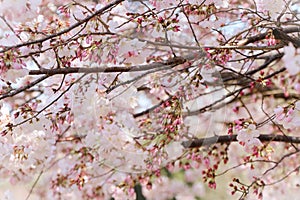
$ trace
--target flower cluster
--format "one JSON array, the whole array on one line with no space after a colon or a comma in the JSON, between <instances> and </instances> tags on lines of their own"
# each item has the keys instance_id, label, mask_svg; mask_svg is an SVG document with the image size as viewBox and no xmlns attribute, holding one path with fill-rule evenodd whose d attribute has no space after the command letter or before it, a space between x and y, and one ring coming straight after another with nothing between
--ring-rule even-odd
<instances>
[{"instance_id":1,"label":"flower cluster","mask_svg":"<svg viewBox=\"0 0 300 200\"><path fill-rule=\"evenodd\" d=\"M292 43L289 43L289 45L285 47L284 48L285 56L284 54L283 58L282 58L286 68L289 74L293 76L293 75L297 75L300 71L300 51L295 48Z\"/></svg>"},{"instance_id":2,"label":"flower cluster","mask_svg":"<svg viewBox=\"0 0 300 200\"><path fill-rule=\"evenodd\" d=\"M277 107L274 111L276 115L276 122L282 125L286 129L292 129L299 128L300 126L300 101L297 101L290 109L281 107Z\"/></svg>"},{"instance_id":3,"label":"flower cluster","mask_svg":"<svg viewBox=\"0 0 300 200\"><path fill-rule=\"evenodd\" d=\"M261 144L260 140L258 138L260 134L258 130L256 128L254 124L250 124L247 128L244 128L238 131L237 138L237 140L241 143L239 144L246 145L244 146L248 149L251 149L256 146L260 146Z\"/></svg>"},{"instance_id":4,"label":"flower cluster","mask_svg":"<svg viewBox=\"0 0 300 200\"><path fill-rule=\"evenodd\" d=\"M255 199L261 198L265 184L278 182L299 184L298 177L294 176L294 182L285 180L280 177L292 178L299 167L299 161L300 93L300 52L293 46L299 46L297 39L291 37L300 31L297 26L299 1L275 0L271 3L263 0L246 1L232 0L113 0L88 0L84 1L60 0L0 0L0 179L3 186L14 191L13 184L24 185L29 198L47 199L139 199L142 195L149 199L203 199L204 182L219 194L224 187L218 176L233 175L232 194L241 193L240 199L248 198ZM0 188L0 199L19 199ZM277 127L272 120L275 115L268 114L285 101L291 102L288 106L275 109ZM290 36L279 40L272 28L282 31ZM248 178L238 171L248 168L251 174ZM256 197L250 197L251 189ZM227 135L224 127L229 127ZM284 138L280 133L287 132ZM204 198L221 198L209 196Z\"/></svg>"}]
</instances>

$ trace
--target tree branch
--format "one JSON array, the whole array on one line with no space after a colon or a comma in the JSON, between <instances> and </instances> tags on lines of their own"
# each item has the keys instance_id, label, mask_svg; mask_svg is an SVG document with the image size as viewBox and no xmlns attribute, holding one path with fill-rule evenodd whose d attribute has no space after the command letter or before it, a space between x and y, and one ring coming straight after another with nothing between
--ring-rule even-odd
<instances>
[{"instance_id":1,"label":"tree branch","mask_svg":"<svg viewBox=\"0 0 300 200\"><path fill-rule=\"evenodd\" d=\"M245 39L240 41L238 44L238 46L242 46L252 43L259 41L263 39L265 39L268 34L268 32L265 32L263 33L249 37ZM282 29L282 32L287 33L300 32L300 28L298 27L288 27L290 28L286 28ZM279 39L281 38L277 38L275 39Z\"/></svg>"},{"instance_id":2,"label":"tree branch","mask_svg":"<svg viewBox=\"0 0 300 200\"><path fill-rule=\"evenodd\" d=\"M275 28L274 27L273 34L275 38L275 39L279 39L280 40L286 45L288 45L289 41L290 42L296 47L294 48L299 48L300 46L300 40L297 38L292 37L287 34L287 33L282 30Z\"/></svg>"},{"instance_id":3,"label":"tree branch","mask_svg":"<svg viewBox=\"0 0 300 200\"><path fill-rule=\"evenodd\" d=\"M198 148L204 146L209 146L213 144L220 143L226 143L237 142L237 136L235 133L234 135L230 135L214 136L212 137L195 139L190 141L186 141L182 142L182 145L186 148ZM300 144L300 137L291 136L287 136L271 134L266 135L262 134L257 138L262 142L283 142L287 143Z\"/></svg>"},{"instance_id":4,"label":"tree branch","mask_svg":"<svg viewBox=\"0 0 300 200\"><path fill-rule=\"evenodd\" d=\"M179 57L175 57L171 59L170 59L165 62L148 64L146 65L141 65L126 67L117 66L107 67L84 68L79 67L69 68L63 68L47 69L31 70L29 71L29 75L40 75L45 74L50 76L53 75L60 74L81 73L86 73L84 74L93 73L100 73L98 72L105 73L128 72L133 72L150 70L156 68L158 68L164 66L168 66L172 65L173 66L183 64L186 60L185 58Z\"/></svg>"},{"instance_id":5,"label":"tree branch","mask_svg":"<svg viewBox=\"0 0 300 200\"><path fill-rule=\"evenodd\" d=\"M0 96L0 100L4 99L8 97L11 97L25 91L26 90L30 88L43 81L49 77L51 76L46 75L44 76L43 76L39 78L25 86L19 88L8 92L3 94Z\"/></svg>"}]
</instances>

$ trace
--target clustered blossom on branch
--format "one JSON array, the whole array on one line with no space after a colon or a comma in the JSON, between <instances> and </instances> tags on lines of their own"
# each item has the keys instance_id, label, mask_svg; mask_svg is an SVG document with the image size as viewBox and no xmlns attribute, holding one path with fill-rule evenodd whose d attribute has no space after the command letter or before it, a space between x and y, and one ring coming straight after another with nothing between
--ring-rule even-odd
<instances>
[{"instance_id":1,"label":"clustered blossom on branch","mask_svg":"<svg viewBox=\"0 0 300 200\"><path fill-rule=\"evenodd\" d=\"M299 50L298 50L294 47L292 43L288 43L290 44L286 47L284 47L284 50L285 54L282 59L286 67L289 74L292 75L297 75L300 71L300 55Z\"/></svg>"},{"instance_id":2,"label":"clustered blossom on branch","mask_svg":"<svg viewBox=\"0 0 300 200\"><path fill-rule=\"evenodd\" d=\"M285 129L296 129L300 127L300 101L297 101L292 107L288 108L289 107L284 108L282 107L278 107L274 110L276 115L276 121L280 124L282 124Z\"/></svg>"},{"instance_id":3,"label":"clustered blossom on branch","mask_svg":"<svg viewBox=\"0 0 300 200\"><path fill-rule=\"evenodd\" d=\"M0 179L9 189L3 192L0 188L1 199L18 199L15 189L21 185L26 194L26 199L190 199L214 198L239 199L271 199L290 195L299 196L300 140L299 130L300 120L299 13L299 2L295 0L256 1L220 0L117 0L113 1L95 0L78 1L74 0L2 0L0 4Z\"/></svg>"},{"instance_id":4,"label":"clustered blossom on branch","mask_svg":"<svg viewBox=\"0 0 300 200\"><path fill-rule=\"evenodd\" d=\"M251 147L258 146L262 145L261 144L260 140L258 138L260 134L258 130L256 130L256 128L254 124L250 124L247 128L244 128L238 131L237 138L237 139L241 144L246 146L249 149L251 149Z\"/></svg>"}]
</instances>

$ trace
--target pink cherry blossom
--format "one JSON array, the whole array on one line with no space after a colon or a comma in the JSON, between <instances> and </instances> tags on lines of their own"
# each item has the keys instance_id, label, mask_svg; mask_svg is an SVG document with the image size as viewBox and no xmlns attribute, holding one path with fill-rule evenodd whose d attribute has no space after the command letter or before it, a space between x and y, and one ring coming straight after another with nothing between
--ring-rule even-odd
<instances>
[{"instance_id":1,"label":"pink cherry blossom","mask_svg":"<svg viewBox=\"0 0 300 200\"><path fill-rule=\"evenodd\" d=\"M293 43L288 43L290 44L286 47L284 47L284 50L285 54L282 58L286 68L290 75L297 75L300 71L300 54L296 48L291 44Z\"/></svg>"},{"instance_id":2,"label":"pink cherry blossom","mask_svg":"<svg viewBox=\"0 0 300 200\"><path fill-rule=\"evenodd\" d=\"M298 92L296 93L300 94L300 83L296 83L294 86L294 89Z\"/></svg>"},{"instance_id":3,"label":"pink cherry blossom","mask_svg":"<svg viewBox=\"0 0 300 200\"><path fill-rule=\"evenodd\" d=\"M300 2L283 0L266 1L260 0L248 1L230 0L84 0L0 0L0 176L1 180L0 199L139 199L142 195L147 199L219 199L274 199L295 198L299 193L299 172L300 86L299 18L297 14Z\"/></svg>"},{"instance_id":4,"label":"pink cherry blossom","mask_svg":"<svg viewBox=\"0 0 300 200\"><path fill-rule=\"evenodd\" d=\"M250 124L247 128L243 128L242 130L239 130L237 136L237 140L243 144L248 147L258 146L262 144L258 138L260 134L260 133L256 128L254 124Z\"/></svg>"},{"instance_id":5,"label":"pink cherry blossom","mask_svg":"<svg viewBox=\"0 0 300 200\"><path fill-rule=\"evenodd\" d=\"M291 129L300 127L300 102L298 101L297 100L294 107L289 109L287 112L284 112L284 109L280 107L279 107L275 109L276 117L276 121L280 124L282 124L285 129Z\"/></svg>"},{"instance_id":6,"label":"pink cherry blossom","mask_svg":"<svg viewBox=\"0 0 300 200\"><path fill-rule=\"evenodd\" d=\"M274 112L276 116L276 120L280 120L279 121L283 120L285 116L284 109L285 108L279 107L278 107L274 109Z\"/></svg>"}]
</instances>

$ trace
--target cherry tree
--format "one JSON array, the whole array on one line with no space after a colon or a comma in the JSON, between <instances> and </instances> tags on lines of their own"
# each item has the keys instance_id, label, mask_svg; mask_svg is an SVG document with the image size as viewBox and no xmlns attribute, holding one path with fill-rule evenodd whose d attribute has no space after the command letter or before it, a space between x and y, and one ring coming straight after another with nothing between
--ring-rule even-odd
<instances>
[{"instance_id":1,"label":"cherry tree","mask_svg":"<svg viewBox=\"0 0 300 200\"><path fill-rule=\"evenodd\" d=\"M1 0L0 5L0 75L0 134L0 163L1 182L12 185L22 185L26 190L25 200L35 197L40 199L204 199L217 194L229 199L270 199L299 194L300 142L300 52L299 1L287 0L264 1L260 0L117 0L113 1L99 0L87 1L65 0ZM4 199L15 199L16 195L13 189L1 192Z\"/></svg>"}]
</instances>

